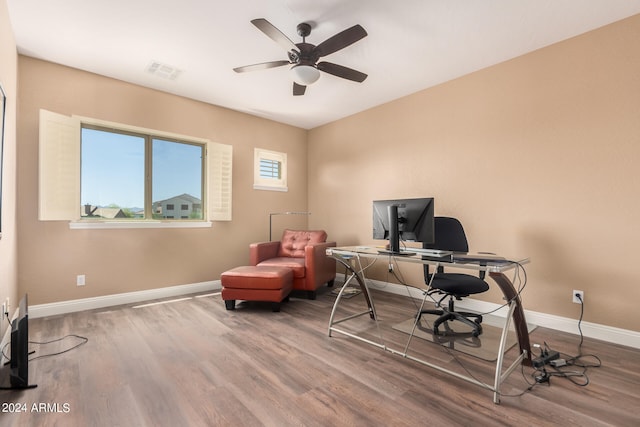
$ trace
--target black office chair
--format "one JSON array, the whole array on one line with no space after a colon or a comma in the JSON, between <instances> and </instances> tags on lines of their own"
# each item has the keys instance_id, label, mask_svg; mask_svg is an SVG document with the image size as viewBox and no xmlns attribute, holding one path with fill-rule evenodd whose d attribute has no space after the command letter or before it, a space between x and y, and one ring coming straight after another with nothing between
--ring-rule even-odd
<instances>
[{"instance_id":1,"label":"black office chair","mask_svg":"<svg viewBox=\"0 0 640 427\"><path fill-rule=\"evenodd\" d=\"M486 272L480 271L479 278L473 275L460 273L445 273L443 267L439 266L432 280L428 265L424 265L424 272L425 281L428 286L431 281L431 287L428 291L428 295L437 294L444 295L435 303L438 309L432 310L425 309L420 311L417 316L419 321L422 314L434 314L440 316L434 321L433 330L434 335L443 335L452 334L451 330L446 322L454 319L472 327L471 333L475 338L482 333L482 316L474 313L455 311L454 306L454 300L459 300L470 295L485 292L490 288L484 278ZM468 252L468 242L462 224L456 218L444 217L436 217L434 221L435 229L435 244L423 244L424 248L461 252ZM440 334L439 328L444 322L445 333ZM449 297L447 307L443 307L442 302Z\"/></svg>"}]
</instances>

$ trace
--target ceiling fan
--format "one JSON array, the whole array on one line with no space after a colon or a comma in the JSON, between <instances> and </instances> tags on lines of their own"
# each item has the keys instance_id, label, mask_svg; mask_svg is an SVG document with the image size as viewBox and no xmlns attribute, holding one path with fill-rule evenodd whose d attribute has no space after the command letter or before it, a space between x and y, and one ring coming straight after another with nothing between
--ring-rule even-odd
<instances>
[{"instance_id":1,"label":"ceiling fan","mask_svg":"<svg viewBox=\"0 0 640 427\"><path fill-rule=\"evenodd\" d=\"M319 58L327 56L352 44L367 36L367 33L361 25L355 25L333 36L316 46L305 42L311 31L311 25L307 23L297 24L297 33L303 38L301 43L294 43L266 19L260 18L250 22L287 51L288 59L255 64L234 68L234 71L239 73L272 68L288 65L293 65L291 72L293 76L293 95L304 95L307 86L318 80L321 71L349 80L357 82L362 82L367 78L367 74L336 64L324 61L318 62Z\"/></svg>"}]
</instances>

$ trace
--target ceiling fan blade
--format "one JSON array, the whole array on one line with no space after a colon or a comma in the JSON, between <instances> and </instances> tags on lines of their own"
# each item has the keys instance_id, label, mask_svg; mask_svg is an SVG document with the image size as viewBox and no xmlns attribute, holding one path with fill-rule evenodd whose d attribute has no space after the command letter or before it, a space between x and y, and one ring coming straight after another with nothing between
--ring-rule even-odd
<instances>
[{"instance_id":1,"label":"ceiling fan blade","mask_svg":"<svg viewBox=\"0 0 640 427\"><path fill-rule=\"evenodd\" d=\"M356 70L336 64L328 62L320 62L317 64L317 68L322 71L333 75L339 77L357 82L363 82L367 78L367 74L365 74Z\"/></svg>"},{"instance_id":2,"label":"ceiling fan blade","mask_svg":"<svg viewBox=\"0 0 640 427\"><path fill-rule=\"evenodd\" d=\"M318 55L318 57L326 56L352 44L367 36L367 33L363 27L359 25L355 25L331 37L320 44L314 50Z\"/></svg>"},{"instance_id":3,"label":"ceiling fan blade","mask_svg":"<svg viewBox=\"0 0 640 427\"><path fill-rule=\"evenodd\" d=\"M251 21L251 23L264 33L266 35L277 43L285 49L286 51L297 50L297 46L285 35L268 21L263 18L259 18Z\"/></svg>"},{"instance_id":4,"label":"ceiling fan blade","mask_svg":"<svg viewBox=\"0 0 640 427\"><path fill-rule=\"evenodd\" d=\"M233 70L238 73L267 69L291 64L290 62L285 60L280 60L278 61L274 61L244 66L234 68Z\"/></svg>"},{"instance_id":5,"label":"ceiling fan blade","mask_svg":"<svg viewBox=\"0 0 640 427\"><path fill-rule=\"evenodd\" d=\"M298 84L299 83L294 82L293 85L293 95L295 96L299 96L304 95L306 90L306 86Z\"/></svg>"}]
</instances>

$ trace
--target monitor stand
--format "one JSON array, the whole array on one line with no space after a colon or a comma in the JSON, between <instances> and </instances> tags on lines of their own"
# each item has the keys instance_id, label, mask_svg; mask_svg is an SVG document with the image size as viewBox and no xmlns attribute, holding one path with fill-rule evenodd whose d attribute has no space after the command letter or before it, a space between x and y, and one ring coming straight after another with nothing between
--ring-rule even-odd
<instances>
[{"instance_id":1,"label":"monitor stand","mask_svg":"<svg viewBox=\"0 0 640 427\"><path fill-rule=\"evenodd\" d=\"M389 250L379 250L378 252L382 254L394 256L411 256L416 254L414 253L402 251L400 249L399 219L398 216L398 205L391 205L387 207L388 211L389 223Z\"/></svg>"}]
</instances>

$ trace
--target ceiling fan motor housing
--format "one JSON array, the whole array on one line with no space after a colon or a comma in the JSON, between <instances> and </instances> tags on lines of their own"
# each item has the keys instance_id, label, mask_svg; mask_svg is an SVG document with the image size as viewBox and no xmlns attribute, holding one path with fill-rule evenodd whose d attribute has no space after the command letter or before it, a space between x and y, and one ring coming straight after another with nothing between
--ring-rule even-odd
<instances>
[{"instance_id":1,"label":"ceiling fan motor housing","mask_svg":"<svg viewBox=\"0 0 640 427\"><path fill-rule=\"evenodd\" d=\"M315 45L303 42L304 43L297 43L296 45L299 49L297 61L294 61L298 64L301 64L314 66L320 57L315 49Z\"/></svg>"}]
</instances>

